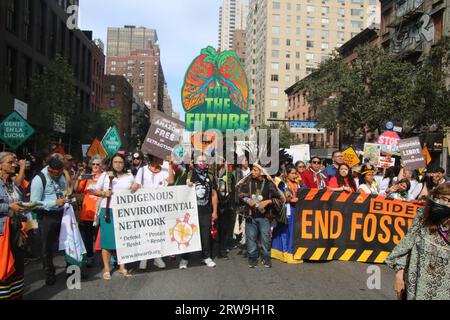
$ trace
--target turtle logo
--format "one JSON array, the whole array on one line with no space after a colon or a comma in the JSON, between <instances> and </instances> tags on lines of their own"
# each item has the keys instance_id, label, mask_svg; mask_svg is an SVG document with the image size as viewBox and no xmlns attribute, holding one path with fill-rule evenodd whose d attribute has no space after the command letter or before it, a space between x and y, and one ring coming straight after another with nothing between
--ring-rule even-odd
<instances>
[{"instance_id":1,"label":"turtle logo","mask_svg":"<svg viewBox=\"0 0 450 320\"><path fill-rule=\"evenodd\" d=\"M190 244L191 239L192 240L194 233L198 233L198 226L194 224L189 223L190 218L190 214L186 213L183 220L177 219L174 227L169 229L169 233L171 237L171 241L175 241L178 245L179 249L183 244L187 248Z\"/></svg>"}]
</instances>

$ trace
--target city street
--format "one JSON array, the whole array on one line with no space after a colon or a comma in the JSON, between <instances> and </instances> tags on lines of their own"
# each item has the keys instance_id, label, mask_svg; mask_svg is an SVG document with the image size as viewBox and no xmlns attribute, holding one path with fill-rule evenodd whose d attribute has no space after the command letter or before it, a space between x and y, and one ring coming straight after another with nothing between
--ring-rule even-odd
<instances>
[{"instance_id":1,"label":"city street","mask_svg":"<svg viewBox=\"0 0 450 320\"><path fill-rule=\"evenodd\" d=\"M381 273L381 290L368 290L366 283L369 276L366 270L371 265L352 262L305 263L291 266L273 259L273 269L267 269L260 264L254 269L248 268L246 260L234 250L230 253L230 260L215 259L217 267L211 269L200 264L200 255L195 253L187 270L178 270L178 259L175 261L165 258L167 268L159 271L152 263L148 264L147 272L135 274L133 278L123 279L117 272L113 273L111 282L107 282L102 279L102 270L98 267L89 270L89 279L82 281L81 290L68 290L66 286L66 277L64 273L65 264L62 255L55 259L57 268L57 283L50 287L45 285L40 263L35 263L27 266L25 275L26 283L24 299L29 300L38 299L49 300L112 300L116 299L171 300L301 300L305 299L318 300L340 299L351 300L392 300L396 298L392 286L393 273L386 265L380 265Z\"/></svg>"}]
</instances>

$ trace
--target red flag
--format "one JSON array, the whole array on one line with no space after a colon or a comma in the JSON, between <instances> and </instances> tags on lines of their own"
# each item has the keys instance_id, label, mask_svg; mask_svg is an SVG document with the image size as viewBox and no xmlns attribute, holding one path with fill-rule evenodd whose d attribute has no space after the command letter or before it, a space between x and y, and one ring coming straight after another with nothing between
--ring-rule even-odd
<instances>
[{"instance_id":1,"label":"red flag","mask_svg":"<svg viewBox=\"0 0 450 320\"><path fill-rule=\"evenodd\" d=\"M427 145L425 143L422 153L426 161L427 166L431 161L432 159L430 153L429 153Z\"/></svg>"}]
</instances>

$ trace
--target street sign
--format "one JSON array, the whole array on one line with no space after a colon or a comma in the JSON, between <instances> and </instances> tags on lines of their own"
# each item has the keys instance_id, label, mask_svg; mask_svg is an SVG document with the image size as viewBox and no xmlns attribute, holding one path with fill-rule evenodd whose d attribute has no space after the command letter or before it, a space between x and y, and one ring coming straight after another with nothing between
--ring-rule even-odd
<instances>
[{"instance_id":1,"label":"street sign","mask_svg":"<svg viewBox=\"0 0 450 320\"><path fill-rule=\"evenodd\" d=\"M15 98L14 105L14 111L15 111L20 115L26 120L27 120L27 103L24 102L20 100L16 99Z\"/></svg>"},{"instance_id":2,"label":"street sign","mask_svg":"<svg viewBox=\"0 0 450 320\"><path fill-rule=\"evenodd\" d=\"M290 121L289 124L291 128L313 128L319 125L319 122L315 122L301 121Z\"/></svg>"},{"instance_id":3,"label":"street sign","mask_svg":"<svg viewBox=\"0 0 450 320\"><path fill-rule=\"evenodd\" d=\"M291 127L290 130L291 133L295 133L314 134L325 134L326 130L327 129L321 128L307 128L295 127Z\"/></svg>"},{"instance_id":4,"label":"street sign","mask_svg":"<svg viewBox=\"0 0 450 320\"><path fill-rule=\"evenodd\" d=\"M385 126L387 130L392 130L394 126L394 125L392 121L388 121Z\"/></svg>"},{"instance_id":5,"label":"street sign","mask_svg":"<svg viewBox=\"0 0 450 320\"><path fill-rule=\"evenodd\" d=\"M0 124L0 139L4 142L10 147L15 150L27 140L35 131L17 112L12 112L9 116L4 119Z\"/></svg>"},{"instance_id":6,"label":"street sign","mask_svg":"<svg viewBox=\"0 0 450 320\"><path fill-rule=\"evenodd\" d=\"M101 143L108 154L111 157L117 153L117 152L121 147L122 143L116 128L115 127L111 127L107 132L104 137Z\"/></svg>"}]
</instances>

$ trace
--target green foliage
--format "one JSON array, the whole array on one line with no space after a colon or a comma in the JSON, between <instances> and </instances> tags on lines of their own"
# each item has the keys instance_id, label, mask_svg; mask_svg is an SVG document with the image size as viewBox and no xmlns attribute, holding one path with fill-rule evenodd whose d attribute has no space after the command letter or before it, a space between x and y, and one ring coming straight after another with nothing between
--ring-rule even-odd
<instances>
[{"instance_id":1,"label":"green foliage","mask_svg":"<svg viewBox=\"0 0 450 320\"><path fill-rule=\"evenodd\" d=\"M339 56L335 56L331 59L321 63L317 71L299 84L307 92L306 96L316 114L316 119L327 129L336 130L339 124L347 132L355 133L367 130L381 129L387 120L391 120L402 123L404 137L416 134L419 131L427 131L430 125L435 124L440 128L450 125L449 91L445 86L446 75L443 61L448 61L448 45L437 47L438 52L433 50L424 62L416 65L396 59L381 49L377 48L357 48L357 58L349 65L345 64ZM436 69L436 62L442 67Z\"/></svg>"},{"instance_id":2,"label":"green foliage","mask_svg":"<svg viewBox=\"0 0 450 320\"><path fill-rule=\"evenodd\" d=\"M70 119L78 112L79 100L76 94L76 88L73 81L74 77L71 67L62 56L58 55L50 64L43 68L43 72L34 76L32 80L32 92L31 96L32 114L33 121L45 124L45 126L51 130L54 126L54 119L55 115L59 115L66 119L66 123L70 123Z\"/></svg>"},{"instance_id":3,"label":"green foliage","mask_svg":"<svg viewBox=\"0 0 450 320\"><path fill-rule=\"evenodd\" d=\"M300 139L294 134L290 132L289 128L284 125L274 124L269 125L271 126L264 126L260 129L264 129L268 130L268 141L271 141L271 129L279 129L279 146L280 148L289 149L291 145L301 144L302 143Z\"/></svg>"}]
</instances>

